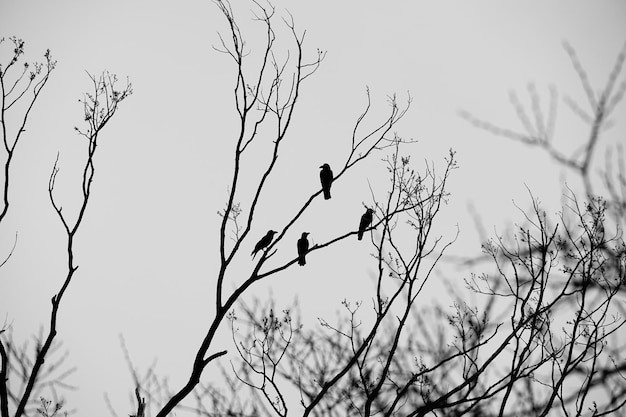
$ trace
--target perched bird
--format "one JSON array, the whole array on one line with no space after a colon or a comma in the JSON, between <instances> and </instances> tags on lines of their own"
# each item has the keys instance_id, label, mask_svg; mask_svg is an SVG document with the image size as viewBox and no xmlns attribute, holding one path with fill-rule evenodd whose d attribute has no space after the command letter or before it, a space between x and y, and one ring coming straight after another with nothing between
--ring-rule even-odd
<instances>
[{"instance_id":1,"label":"perched bird","mask_svg":"<svg viewBox=\"0 0 626 417\"><path fill-rule=\"evenodd\" d=\"M297 241L298 263L298 264L302 266L306 264L305 256L308 251L309 247L309 243L307 239L308 232L303 232L300 239Z\"/></svg>"},{"instance_id":2,"label":"perched bird","mask_svg":"<svg viewBox=\"0 0 626 417\"><path fill-rule=\"evenodd\" d=\"M358 235L358 240L362 240L365 230L369 227L373 220L373 211L371 208L367 208L366 212L362 215L359 226Z\"/></svg>"},{"instance_id":3,"label":"perched bird","mask_svg":"<svg viewBox=\"0 0 626 417\"><path fill-rule=\"evenodd\" d=\"M269 230L266 235L261 238L256 244L254 249L251 254L254 257L259 250L263 249L268 246L271 242L274 236L277 232L273 230Z\"/></svg>"},{"instance_id":4,"label":"perched bird","mask_svg":"<svg viewBox=\"0 0 626 417\"><path fill-rule=\"evenodd\" d=\"M331 196L330 192L331 184L334 178L333 173L328 163L326 163L319 167L321 168L320 175L320 179L324 195L324 199L329 200Z\"/></svg>"}]
</instances>

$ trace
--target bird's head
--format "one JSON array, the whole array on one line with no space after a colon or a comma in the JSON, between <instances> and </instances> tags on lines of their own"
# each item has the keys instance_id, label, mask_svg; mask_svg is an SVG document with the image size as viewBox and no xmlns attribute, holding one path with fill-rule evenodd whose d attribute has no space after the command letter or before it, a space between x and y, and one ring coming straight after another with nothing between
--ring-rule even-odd
<instances>
[{"instance_id":1,"label":"bird's head","mask_svg":"<svg viewBox=\"0 0 626 417\"><path fill-rule=\"evenodd\" d=\"M302 235L303 238L305 238L311 233L307 232L303 232Z\"/></svg>"},{"instance_id":2,"label":"bird's head","mask_svg":"<svg viewBox=\"0 0 626 417\"><path fill-rule=\"evenodd\" d=\"M278 231L270 230L269 230L267 234L271 236L275 235L277 232Z\"/></svg>"},{"instance_id":3,"label":"bird's head","mask_svg":"<svg viewBox=\"0 0 626 417\"><path fill-rule=\"evenodd\" d=\"M328 163L325 163L321 166L319 167L322 169L330 169L330 167Z\"/></svg>"}]
</instances>

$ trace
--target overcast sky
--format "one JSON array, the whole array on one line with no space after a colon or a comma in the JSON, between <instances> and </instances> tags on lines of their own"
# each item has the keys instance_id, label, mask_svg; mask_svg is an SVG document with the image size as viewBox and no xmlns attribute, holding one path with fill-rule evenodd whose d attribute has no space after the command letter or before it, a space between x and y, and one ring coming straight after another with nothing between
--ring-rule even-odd
<instances>
[{"instance_id":1,"label":"overcast sky","mask_svg":"<svg viewBox=\"0 0 626 417\"><path fill-rule=\"evenodd\" d=\"M100 138L92 200L77 239L76 262L80 267L60 310L59 337L71 353L68 363L79 369L68 381L80 389L66 394L69 408L79 408L79 415L106 415L103 393L107 392L120 416L130 412L127 396L133 385L118 340L122 333L137 365L144 368L158 358L158 372L170 376L170 386L177 389L184 379L212 312L219 216L215 213L224 205L234 137L233 62L212 48L227 29L225 20L212 1L34 1L0 0L0 37L16 36L25 40L27 60L39 60L48 47L59 63L35 108L13 164L10 214L0 227L0 258L11 249L16 230L20 236L11 260L0 270L0 317L12 326L19 341L48 323L50 300L64 278L64 233L49 203L46 186L56 154L60 151L59 183L76 186L79 158L84 157L85 143L72 129L81 123L82 109L77 100L91 87L85 70L97 75L104 69L131 80L134 90ZM299 204L318 187L318 165L341 162L356 118L365 106L365 87L370 86L374 107L371 121L383 120L388 94L397 93L400 100L413 96L412 108L395 131L418 142L405 150L416 161L429 160L442 169L448 148L456 149L460 167L453 175L450 185L451 197L438 225L438 232L451 239L459 226L461 234L454 253L469 255L479 253L480 243L468 207L474 207L489 233L521 219L512 202L528 207L527 186L556 213L564 174L544 154L472 127L458 115L461 109L505 127L522 130L508 99L512 89L528 103L527 85L534 82L546 105L550 86L582 103L586 98L562 44L565 40L574 47L594 86L601 89L626 38L626 4L622 1L323 1L313 2L275 1L278 15L292 14L298 31L306 30L305 53L312 58L317 48L328 52L321 68L302 88L300 102L268 200L264 202L249 245L269 229L280 227L281 213ZM332 319L341 299L359 299L354 280L368 276L367 263L361 270L345 269L345 259L368 259L366 246L341 245L341 252L311 256L306 269L295 268L254 289L260 297L272 291L284 304L298 295L306 313L305 325L316 326L315 316ZM376 182L384 171L377 156L333 189L333 207L316 200L310 210L322 214L302 219L313 243L347 227L336 211L353 212L355 229L364 203L371 202L367 181ZM588 131L561 104L556 136L564 148L585 138ZM253 46L263 31L251 18L251 4L239 0L235 12L242 30ZM605 143L623 140L626 132L626 117L617 117ZM279 29L279 49L293 47L286 31ZM69 187L61 196L68 211L74 202ZM9 51L3 44L1 60L6 62ZM615 114L625 115L623 104Z\"/></svg>"}]
</instances>

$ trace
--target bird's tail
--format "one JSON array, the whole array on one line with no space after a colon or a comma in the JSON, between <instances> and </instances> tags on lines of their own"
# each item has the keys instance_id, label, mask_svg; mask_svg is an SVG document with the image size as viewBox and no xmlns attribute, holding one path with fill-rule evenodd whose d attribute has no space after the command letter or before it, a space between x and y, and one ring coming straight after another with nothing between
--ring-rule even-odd
<instances>
[{"instance_id":1,"label":"bird's tail","mask_svg":"<svg viewBox=\"0 0 626 417\"><path fill-rule=\"evenodd\" d=\"M301 266L307 265L306 264L305 256L303 255L301 256L299 256L298 260L298 264Z\"/></svg>"},{"instance_id":2,"label":"bird's tail","mask_svg":"<svg viewBox=\"0 0 626 417\"><path fill-rule=\"evenodd\" d=\"M327 191L325 188L324 193L324 199L326 200L331 199L331 196L329 188Z\"/></svg>"},{"instance_id":3,"label":"bird's tail","mask_svg":"<svg viewBox=\"0 0 626 417\"><path fill-rule=\"evenodd\" d=\"M358 234L358 240L362 240L363 236L364 231L363 233L363 231L359 231Z\"/></svg>"}]
</instances>

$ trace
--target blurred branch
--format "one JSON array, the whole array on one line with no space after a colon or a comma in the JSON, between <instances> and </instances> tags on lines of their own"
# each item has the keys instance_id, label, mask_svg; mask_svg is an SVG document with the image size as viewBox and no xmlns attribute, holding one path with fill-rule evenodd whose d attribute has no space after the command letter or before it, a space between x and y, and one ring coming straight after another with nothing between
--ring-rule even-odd
<instances>
[{"instance_id":1,"label":"blurred branch","mask_svg":"<svg viewBox=\"0 0 626 417\"><path fill-rule=\"evenodd\" d=\"M571 45L564 43L564 47L570 58L587 97L589 109L585 111L582 106L570 97L565 98L565 104L591 128L584 149L567 154L557 148L553 143L554 126L556 118L556 104L558 96L555 88L550 87L550 104L547 118L544 117L540 104L540 100L534 84L529 84L528 90L531 100L531 110L534 117L530 118L526 109L521 103L513 91L510 95L511 102L526 133L517 132L477 118L467 111L462 111L460 115L476 127L487 131L493 134L515 140L531 146L538 146L546 152L558 163L573 170L581 176L588 197L592 198L594 194L591 179L591 167L593 159L602 131L609 127L611 123L609 118L623 98L626 91L626 80L622 80L616 88L626 59L626 42L618 55L605 85L600 92L595 93L590 83L586 72Z\"/></svg>"}]
</instances>

